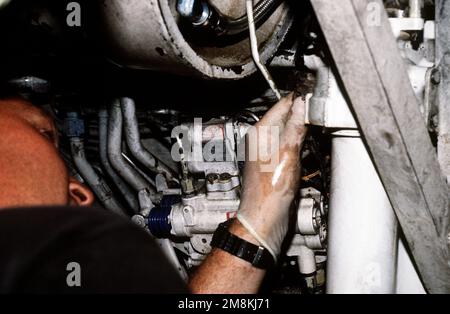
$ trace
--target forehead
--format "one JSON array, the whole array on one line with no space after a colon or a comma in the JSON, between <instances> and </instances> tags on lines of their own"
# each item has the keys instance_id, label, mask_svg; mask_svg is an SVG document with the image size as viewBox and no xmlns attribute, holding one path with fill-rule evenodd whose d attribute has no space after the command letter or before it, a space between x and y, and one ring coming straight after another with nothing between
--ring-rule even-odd
<instances>
[{"instance_id":1,"label":"forehead","mask_svg":"<svg viewBox=\"0 0 450 314\"><path fill-rule=\"evenodd\" d=\"M31 103L25 100L17 98L13 98L9 99L0 99L0 115L12 115L20 117L26 120L35 126L44 128L49 127L53 127L53 119L43 110L35 106Z\"/></svg>"}]
</instances>

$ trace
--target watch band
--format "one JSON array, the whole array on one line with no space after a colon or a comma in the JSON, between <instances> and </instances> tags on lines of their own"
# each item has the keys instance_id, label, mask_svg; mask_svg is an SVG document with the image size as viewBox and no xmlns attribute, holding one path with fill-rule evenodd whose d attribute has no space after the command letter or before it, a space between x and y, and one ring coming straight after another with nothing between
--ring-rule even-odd
<instances>
[{"instance_id":1,"label":"watch band","mask_svg":"<svg viewBox=\"0 0 450 314\"><path fill-rule=\"evenodd\" d=\"M211 243L212 247L218 248L246 261L253 265L255 268L266 269L273 267L274 263L274 259L267 249L261 246L256 245L244 240L229 232L229 227L234 220L234 218L219 225L213 236Z\"/></svg>"}]
</instances>

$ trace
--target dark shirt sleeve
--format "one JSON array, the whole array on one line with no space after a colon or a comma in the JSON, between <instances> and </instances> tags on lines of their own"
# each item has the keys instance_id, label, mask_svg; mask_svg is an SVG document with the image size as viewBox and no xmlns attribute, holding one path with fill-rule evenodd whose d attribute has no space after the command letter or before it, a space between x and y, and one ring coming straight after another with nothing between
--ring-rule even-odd
<instances>
[{"instance_id":1,"label":"dark shirt sleeve","mask_svg":"<svg viewBox=\"0 0 450 314\"><path fill-rule=\"evenodd\" d=\"M102 210L93 208L28 208L0 210L0 293L156 293L160 294L171 293L187 293L187 288L150 236L128 220ZM70 262L80 266L80 286L69 286L68 281L73 285L74 279Z\"/></svg>"}]
</instances>

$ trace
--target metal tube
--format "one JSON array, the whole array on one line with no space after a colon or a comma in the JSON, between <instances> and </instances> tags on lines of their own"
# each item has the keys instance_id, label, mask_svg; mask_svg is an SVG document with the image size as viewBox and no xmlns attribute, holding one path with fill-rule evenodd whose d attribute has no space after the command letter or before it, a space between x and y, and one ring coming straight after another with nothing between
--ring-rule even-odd
<instances>
[{"instance_id":1,"label":"metal tube","mask_svg":"<svg viewBox=\"0 0 450 314\"><path fill-rule=\"evenodd\" d=\"M108 128L109 129L108 146L108 152L111 163L118 173L124 177L126 181L138 191L139 201L142 215L147 216L153 207L153 205L149 197L154 198L156 193L148 184L145 179L128 164L123 157L121 149L122 139L122 135L123 119L121 110L120 101L116 100L111 106L110 117ZM168 239L155 239L155 240L171 263L184 279L188 278L183 268L180 263L172 245Z\"/></svg>"},{"instance_id":2,"label":"metal tube","mask_svg":"<svg viewBox=\"0 0 450 314\"><path fill-rule=\"evenodd\" d=\"M395 293L395 288L397 249L397 221L386 193L363 142L356 131L341 131L334 134L332 146L332 174L329 219L327 293Z\"/></svg>"},{"instance_id":3,"label":"metal tube","mask_svg":"<svg viewBox=\"0 0 450 314\"><path fill-rule=\"evenodd\" d=\"M107 184L95 171L87 160L85 154L84 146L83 142L80 138L76 137L72 137L70 140L71 150L73 160L78 170L84 179L91 188L97 197L100 202L109 210L118 214L122 215L126 215L123 209L119 204L114 198L111 190Z\"/></svg>"},{"instance_id":4,"label":"metal tube","mask_svg":"<svg viewBox=\"0 0 450 314\"><path fill-rule=\"evenodd\" d=\"M139 174L151 185L149 186L156 188L156 184L155 180L150 177L135 164L126 154L122 152L122 156L125 161L126 162Z\"/></svg>"},{"instance_id":5,"label":"metal tube","mask_svg":"<svg viewBox=\"0 0 450 314\"><path fill-rule=\"evenodd\" d=\"M150 186L143 176L142 176L136 171L133 168L124 158L122 152L122 129L123 125L122 114L120 106L120 101L116 100L112 105L110 115L108 127L108 154L111 164L118 174L138 192L138 196L140 212L143 216L147 217L150 211L154 207L153 203L157 201L157 195L155 189Z\"/></svg>"},{"instance_id":6,"label":"metal tube","mask_svg":"<svg viewBox=\"0 0 450 314\"><path fill-rule=\"evenodd\" d=\"M137 191L143 190L148 188L150 189L149 185L144 178L133 169L124 159L122 155L122 129L123 123L122 114L119 101L115 101L111 107L108 128L108 155L112 166L122 178L132 186Z\"/></svg>"},{"instance_id":7,"label":"metal tube","mask_svg":"<svg viewBox=\"0 0 450 314\"><path fill-rule=\"evenodd\" d=\"M423 285L416 269L415 268L410 255L408 253L402 240L399 238L398 251L397 269L396 288L396 294L426 294L426 291Z\"/></svg>"},{"instance_id":8,"label":"metal tube","mask_svg":"<svg viewBox=\"0 0 450 314\"><path fill-rule=\"evenodd\" d=\"M136 111L135 104L133 100L129 98L121 98L121 104L123 117L125 129L125 136L127 144L130 150L134 157L138 160L147 168L151 171L157 173L164 173L169 180L173 178L173 176L169 168L164 165L156 160L143 146L141 142L138 125L138 121L136 115Z\"/></svg>"},{"instance_id":9,"label":"metal tube","mask_svg":"<svg viewBox=\"0 0 450 314\"><path fill-rule=\"evenodd\" d=\"M314 274L317 270L316 260L315 256L315 252L306 246L301 245L299 248L298 265L300 273L304 275L310 275Z\"/></svg>"},{"instance_id":10,"label":"metal tube","mask_svg":"<svg viewBox=\"0 0 450 314\"><path fill-rule=\"evenodd\" d=\"M134 192L129 187L125 181L119 176L117 174L110 164L108 157L108 113L106 109L99 110L99 143L100 159L103 167L106 172L111 179L122 194L124 198L127 203L136 214L139 209L139 205Z\"/></svg>"},{"instance_id":11,"label":"metal tube","mask_svg":"<svg viewBox=\"0 0 450 314\"><path fill-rule=\"evenodd\" d=\"M423 5L423 0L409 0L409 17L412 18L421 18L422 16L422 12L421 12Z\"/></svg>"}]
</instances>

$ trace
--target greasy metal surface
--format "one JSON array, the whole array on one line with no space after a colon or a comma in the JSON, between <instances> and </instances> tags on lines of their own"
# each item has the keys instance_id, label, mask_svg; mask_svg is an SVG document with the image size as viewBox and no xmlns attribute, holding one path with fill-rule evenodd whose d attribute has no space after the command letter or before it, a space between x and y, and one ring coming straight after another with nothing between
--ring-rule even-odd
<instances>
[{"instance_id":1,"label":"greasy metal surface","mask_svg":"<svg viewBox=\"0 0 450 314\"><path fill-rule=\"evenodd\" d=\"M238 18L246 14L245 1L237 0L228 1L220 0L210 0L209 2L213 5L225 15L230 17L233 18ZM257 3L256 0L255 3Z\"/></svg>"},{"instance_id":2,"label":"greasy metal surface","mask_svg":"<svg viewBox=\"0 0 450 314\"><path fill-rule=\"evenodd\" d=\"M201 47L191 44L192 48L204 59L213 64L225 67L235 67L251 61L250 46L248 38L245 39L237 43L223 47L216 47L212 46L208 47ZM279 32L278 28L282 25L289 25L285 22L279 23L286 18L286 6L280 6L268 21L258 28L257 33L257 37L260 49L265 45L271 50L273 50L272 44L278 45L276 41L271 44L267 45L274 33L274 31ZM225 1L221 0L217 7L220 8L220 12L232 17L237 18L246 14L245 5L245 1L237 0ZM284 35L284 30L280 32ZM212 1L212 3L216 2L220 1Z\"/></svg>"},{"instance_id":3,"label":"greasy metal surface","mask_svg":"<svg viewBox=\"0 0 450 314\"><path fill-rule=\"evenodd\" d=\"M440 81L438 89L439 117L439 128L438 132L439 136L438 143L438 154L440 163L443 171L447 178L448 183L450 183L450 74L449 70L450 66L450 1L446 0L436 0L436 7L437 32L436 49L436 63L439 69Z\"/></svg>"},{"instance_id":4,"label":"greasy metal surface","mask_svg":"<svg viewBox=\"0 0 450 314\"><path fill-rule=\"evenodd\" d=\"M368 147L415 259L425 285L429 292L440 293L450 293L450 269L448 264L447 231L449 220L449 190L438 163L435 149L432 145L402 59L392 32L387 16L383 11L383 3L379 0L369 2L377 4L381 11L380 19L376 26L368 23L371 11L367 9L367 1L353 0L330 1L324 0L312 0L313 6L327 41L355 113Z\"/></svg>"},{"instance_id":5,"label":"greasy metal surface","mask_svg":"<svg viewBox=\"0 0 450 314\"><path fill-rule=\"evenodd\" d=\"M322 126L328 128L342 128L357 129L357 125L352 113L343 95L331 69L327 67L319 67L316 72L317 82L312 97L307 96L308 112L308 124Z\"/></svg>"},{"instance_id":6,"label":"greasy metal surface","mask_svg":"<svg viewBox=\"0 0 450 314\"><path fill-rule=\"evenodd\" d=\"M98 6L97 14L104 46L111 53L110 57L113 62L132 68L158 70L184 75L197 75L214 78L238 79L249 75L255 72L256 68L250 56L250 49L248 39L244 39L239 43L221 48L213 47L204 48L192 47L185 40L178 26L179 19L175 7L175 0L97 0ZM292 21L287 7L281 6L277 12L258 31L261 53L261 59L265 62L274 54L290 26ZM235 4L242 1L230 1Z\"/></svg>"},{"instance_id":7,"label":"greasy metal surface","mask_svg":"<svg viewBox=\"0 0 450 314\"><path fill-rule=\"evenodd\" d=\"M438 70L437 74L439 78L438 96L439 118L438 141L438 156L441 167L447 179L447 183L450 184L450 75L449 71L450 65L450 0L437 0L435 4L436 8L437 37L436 40L436 63L438 66ZM450 251L450 226L447 226L447 247ZM434 82L438 83L437 78ZM448 262L450 268L450 260Z\"/></svg>"}]
</instances>

